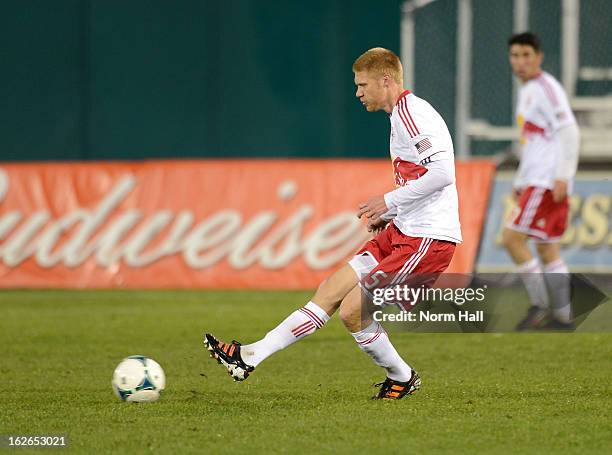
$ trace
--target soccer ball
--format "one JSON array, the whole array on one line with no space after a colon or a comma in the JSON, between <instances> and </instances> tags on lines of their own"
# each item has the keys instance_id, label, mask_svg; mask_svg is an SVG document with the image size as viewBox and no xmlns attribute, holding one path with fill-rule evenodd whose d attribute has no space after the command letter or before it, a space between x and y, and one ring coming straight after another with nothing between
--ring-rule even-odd
<instances>
[{"instance_id":1,"label":"soccer ball","mask_svg":"<svg viewBox=\"0 0 612 455\"><path fill-rule=\"evenodd\" d=\"M112 380L112 387L116 394L121 400L131 402L147 402L156 401L165 387L165 375L163 370L157 362L144 356L136 355L123 359L115 369Z\"/></svg>"}]
</instances>

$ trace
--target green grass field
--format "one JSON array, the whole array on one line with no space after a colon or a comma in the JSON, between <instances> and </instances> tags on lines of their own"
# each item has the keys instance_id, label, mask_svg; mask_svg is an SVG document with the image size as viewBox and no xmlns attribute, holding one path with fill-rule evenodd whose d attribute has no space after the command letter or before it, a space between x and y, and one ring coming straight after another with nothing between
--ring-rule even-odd
<instances>
[{"instance_id":1,"label":"green grass field","mask_svg":"<svg viewBox=\"0 0 612 455\"><path fill-rule=\"evenodd\" d=\"M420 392L399 402L370 401L374 384L385 376L358 348L335 316L323 330L265 361L246 383L233 383L220 366L207 357L200 340L205 329L224 339L236 338L244 342L255 341L293 309L309 300L310 292L250 292L0 291L1 328L0 434L67 434L71 453L407 453L604 453L612 447L611 409L612 333L539 334L436 334L394 333L390 335L399 352L418 370L424 380ZM139 404L122 403L112 393L110 381L114 367L124 356L142 353L160 362L167 374L167 390L157 403Z\"/></svg>"}]
</instances>

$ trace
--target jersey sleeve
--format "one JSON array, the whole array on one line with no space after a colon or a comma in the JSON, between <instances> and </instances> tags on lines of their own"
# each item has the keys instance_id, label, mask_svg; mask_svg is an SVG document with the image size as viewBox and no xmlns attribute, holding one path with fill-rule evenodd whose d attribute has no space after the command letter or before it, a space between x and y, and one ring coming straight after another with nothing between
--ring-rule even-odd
<instances>
[{"instance_id":1,"label":"jersey sleeve","mask_svg":"<svg viewBox=\"0 0 612 455\"><path fill-rule=\"evenodd\" d=\"M552 132L556 132L560 129L575 122L574 116L570 106L569 101L565 93L559 84L554 84L550 81L541 77L538 81L538 107L539 111L546 119Z\"/></svg>"},{"instance_id":2,"label":"jersey sleeve","mask_svg":"<svg viewBox=\"0 0 612 455\"><path fill-rule=\"evenodd\" d=\"M427 197L433 193L442 189L447 186L455 183L455 177L454 162L449 160L440 160L432 162L427 165L427 172L417 179L409 181L403 186L384 195L385 202L389 210L385 215L398 207Z\"/></svg>"},{"instance_id":3,"label":"jersey sleeve","mask_svg":"<svg viewBox=\"0 0 612 455\"><path fill-rule=\"evenodd\" d=\"M433 135L423 134L414 138L412 145L419 158L419 164L426 165L432 162L447 159L454 159L451 151L449 151L449 147L438 137Z\"/></svg>"},{"instance_id":4,"label":"jersey sleeve","mask_svg":"<svg viewBox=\"0 0 612 455\"><path fill-rule=\"evenodd\" d=\"M400 134L402 148L407 154L401 157L424 166L428 163L445 159L453 159L453 147L449 132L442 118L431 105L418 99L409 109L406 98L398 103L396 129Z\"/></svg>"},{"instance_id":5,"label":"jersey sleeve","mask_svg":"<svg viewBox=\"0 0 612 455\"><path fill-rule=\"evenodd\" d=\"M450 140L443 135L435 131L435 127L419 119L419 125L418 129L414 123L412 128L406 127L406 124L401 123L397 126L403 136L402 139L403 147L399 150L400 156L402 151L407 152L402 158L407 159L411 157L416 157L416 162L422 165L443 159L454 159L452 149L452 143L448 144Z\"/></svg>"},{"instance_id":6,"label":"jersey sleeve","mask_svg":"<svg viewBox=\"0 0 612 455\"><path fill-rule=\"evenodd\" d=\"M546 100L544 104L545 108L544 114L547 118L551 127L552 131L556 132L564 127L575 123L573 114L567 102L557 105L552 104L549 100Z\"/></svg>"}]
</instances>

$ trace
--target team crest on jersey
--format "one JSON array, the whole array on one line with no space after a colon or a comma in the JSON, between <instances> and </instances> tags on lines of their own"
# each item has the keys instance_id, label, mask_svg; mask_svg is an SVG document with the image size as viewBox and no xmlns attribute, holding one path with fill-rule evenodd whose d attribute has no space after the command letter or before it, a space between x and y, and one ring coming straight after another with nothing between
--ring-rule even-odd
<instances>
[{"instance_id":1,"label":"team crest on jersey","mask_svg":"<svg viewBox=\"0 0 612 455\"><path fill-rule=\"evenodd\" d=\"M546 219L542 218L538 220L537 219L536 225L538 228L543 229L545 226L545 220Z\"/></svg>"}]
</instances>

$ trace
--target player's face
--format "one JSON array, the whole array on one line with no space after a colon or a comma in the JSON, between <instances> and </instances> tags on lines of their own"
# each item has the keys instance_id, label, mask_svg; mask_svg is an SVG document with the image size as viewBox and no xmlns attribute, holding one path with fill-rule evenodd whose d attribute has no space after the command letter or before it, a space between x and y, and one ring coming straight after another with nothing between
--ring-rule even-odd
<instances>
[{"instance_id":1,"label":"player's face","mask_svg":"<svg viewBox=\"0 0 612 455\"><path fill-rule=\"evenodd\" d=\"M542 52L537 52L531 45L513 44L510 48L510 63L514 74L524 82L536 77L540 73L543 56Z\"/></svg>"},{"instance_id":2,"label":"player's face","mask_svg":"<svg viewBox=\"0 0 612 455\"><path fill-rule=\"evenodd\" d=\"M365 71L358 72L355 72L354 82L357 87L356 95L362 103L368 112L373 112L382 109L385 99L384 78L377 75L373 75Z\"/></svg>"}]
</instances>

